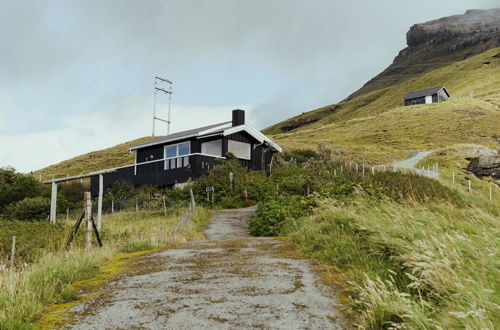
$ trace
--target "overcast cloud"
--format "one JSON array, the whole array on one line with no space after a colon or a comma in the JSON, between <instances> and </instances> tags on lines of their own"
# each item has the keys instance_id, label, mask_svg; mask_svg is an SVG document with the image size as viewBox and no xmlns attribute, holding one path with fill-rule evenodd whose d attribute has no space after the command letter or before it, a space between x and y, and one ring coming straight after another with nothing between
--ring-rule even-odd
<instances>
[{"instance_id":1,"label":"overcast cloud","mask_svg":"<svg viewBox=\"0 0 500 330\"><path fill-rule=\"evenodd\" d=\"M131 0L79 1L0 0L0 166L12 165L20 171L31 171L85 153L151 134L152 92L153 76L158 75L174 81L172 130L176 131L228 120L232 108L242 107L248 110L247 119L261 129L289 117L328 104L338 102L385 68L405 45L405 34L411 25L437 18L461 13L470 8L493 8L498 1L482 0L419 1L418 7L413 1L389 0L373 1L279 0L153 0L135 1ZM160 99L161 115L166 116L165 100ZM159 124L157 131L164 134L167 128Z\"/></svg>"}]
</instances>

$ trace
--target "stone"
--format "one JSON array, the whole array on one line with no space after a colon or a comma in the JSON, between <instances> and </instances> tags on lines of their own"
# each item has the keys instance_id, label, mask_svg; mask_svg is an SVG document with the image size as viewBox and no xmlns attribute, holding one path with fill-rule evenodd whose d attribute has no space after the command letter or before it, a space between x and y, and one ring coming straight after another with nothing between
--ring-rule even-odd
<instances>
[{"instance_id":1,"label":"stone","mask_svg":"<svg viewBox=\"0 0 500 330\"><path fill-rule=\"evenodd\" d=\"M491 177L498 180L500 179L500 155L496 155L494 156L483 156L475 158L469 158L470 162L467 169L469 173L473 173L478 177Z\"/></svg>"}]
</instances>

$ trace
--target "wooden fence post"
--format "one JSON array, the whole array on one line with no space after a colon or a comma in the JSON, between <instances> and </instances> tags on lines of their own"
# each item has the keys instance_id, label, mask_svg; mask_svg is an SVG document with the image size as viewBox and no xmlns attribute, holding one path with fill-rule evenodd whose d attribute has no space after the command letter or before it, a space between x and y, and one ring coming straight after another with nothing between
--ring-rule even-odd
<instances>
[{"instance_id":1,"label":"wooden fence post","mask_svg":"<svg viewBox=\"0 0 500 330\"><path fill-rule=\"evenodd\" d=\"M14 267L15 258L16 242L16 236L13 236L12 239L11 255L10 264L10 269L13 269Z\"/></svg>"},{"instance_id":2,"label":"wooden fence post","mask_svg":"<svg viewBox=\"0 0 500 330\"><path fill-rule=\"evenodd\" d=\"M103 176L101 173L99 176L99 182L98 197L98 201L97 220L97 229L100 230L101 230L102 226L102 212L103 192Z\"/></svg>"},{"instance_id":3,"label":"wooden fence post","mask_svg":"<svg viewBox=\"0 0 500 330\"><path fill-rule=\"evenodd\" d=\"M114 211L114 199L112 199L111 202L111 212L113 215Z\"/></svg>"},{"instance_id":4,"label":"wooden fence post","mask_svg":"<svg viewBox=\"0 0 500 330\"><path fill-rule=\"evenodd\" d=\"M51 197L50 216L50 222L51 224L55 224L56 222L56 217L57 207L56 209L57 203L57 183L54 182L56 181L52 181L51 188Z\"/></svg>"},{"instance_id":5,"label":"wooden fence post","mask_svg":"<svg viewBox=\"0 0 500 330\"><path fill-rule=\"evenodd\" d=\"M89 252L92 248L92 232L93 228L92 223L92 205L91 196L90 192L84 192L85 218L86 223L85 242L85 250Z\"/></svg>"},{"instance_id":6,"label":"wooden fence post","mask_svg":"<svg viewBox=\"0 0 500 330\"><path fill-rule=\"evenodd\" d=\"M229 174L230 188L230 190L233 190L233 177L234 175L231 171Z\"/></svg>"},{"instance_id":7,"label":"wooden fence post","mask_svg":"<svg viewBox=\"0 0 500 330\"><path fill-rule=\"evenodd\" d=\"M163 204L163 208L165 215L166 216L167 216L166 205L166 203L165 196L162 196Z\"/></svg>"},{"instance_id":8,"label":"wooden fence post","mask_svg":"<svg viewBox=\"0 0 500 330\"><path fill-rule=\"evenodd\" d=\"M196 208L196 204L193 191L192 189L189 190L191 201L191 205L193 210L197 209Z\"/></svg>"},{"instance_id":9,"label":"wooden fence post","mask_svg":"<svg viewBox=\"0 0 500 330\"><path fill-rule=\"evenodd\" d=\"M452 183L455 184L455 173L453 169L452 174Z\"/></svg>"},{"instance_id":10,"label":"wooden fence post","mask_svg":"<svg viewBox=\"0 0 500 330\"><path fill-rule=\"evenodd\" d=\"M471 191L471 187L472 189L471 184L471 180L468 180L468 191L470 195Z\"/></svg>"},{"instance_id":11,"label":"wooden fence post","mask_svg":"<svg viewBox=\"0 0 500 330\"><path fill-rule=\"evenodd\" d=\"M492 184L490 181L489 188L489 199L491 202L492 198Z\"/></svg>"}]
</instances>

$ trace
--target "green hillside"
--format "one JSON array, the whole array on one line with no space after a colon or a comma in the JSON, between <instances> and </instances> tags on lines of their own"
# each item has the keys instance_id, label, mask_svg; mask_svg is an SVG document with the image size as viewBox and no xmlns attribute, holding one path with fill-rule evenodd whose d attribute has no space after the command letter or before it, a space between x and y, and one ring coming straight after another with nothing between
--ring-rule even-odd
<instances>
[{"instance_id":1,"label":"green hillside","mask_svg":"<svg viewBox=\"0 0 500 330\"><path fill-rule=\"evenodd\" d=\"M126 142L112 147L81 155L33 172L33 175L37 178L41 178L42 181L52 179L53 176L57 178L61 177L78 175L95 171L122 166L134 163L134 154L128 152L128 148L134 145L158 138L149 136Z\"/></svg>"},{"instance_id":2,"label":"green hillside","mask_svg":"<svg viewBox=\"0 0 500 330\"><path fill-rule=\"evenodd\" d=\"M327 106L284 121L263 130L286 148L309 148L319 143L328 143L336 149L343 150L375 162L386 161L401 157L409 150L428 150L460 143L472 143L498 149L500 141L500 48L494 48L484 53L436 70L418 76L397 85L363 94L335 105ZM404 107L402 98L407 92L441 85L446 86L452 96L449 101L435 104ZM293 127L294 125L299 127L284 133L282 127ZM313 123L299 126L307 122Z\"/></svg>"},{"instance_id":3,"label":"green hillside","mask_svg":"<svg viewBox=\"0 0 500 330\"><path fill-rule=\"evenodd\" d=\"M413 78L397 85L363 94L335 105L329 105L289 119L265 129L264 133L268 134L278 143L286 149L309 148L315 149L317 144L324 143L331 145L335 150L344 151L353 157L362 157L373 163L387 162L405 157L410 150L431 150L456 144L471 143L491 148L499 148L500 134L500 48L494 48L484 53ZM78 174L130 164L134 162L134 156L127 151L130 146L152 139L152 137L144 137L109 148L76 157L34 172L35 177L45 180L52 178ZM403 107L402 96L411 91L440 85L445 85L452 95L449 101L436 104ZM298 127L285 133L281 127Z\"/></svg>"}]
</instances>

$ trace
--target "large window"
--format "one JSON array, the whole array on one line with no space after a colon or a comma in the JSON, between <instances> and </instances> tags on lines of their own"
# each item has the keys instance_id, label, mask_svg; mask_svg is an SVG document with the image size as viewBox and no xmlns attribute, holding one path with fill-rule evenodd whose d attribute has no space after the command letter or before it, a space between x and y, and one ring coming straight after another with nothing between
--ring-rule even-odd
<instances>
[{"instance_id":1,"label":"large window","mask_svg":"<svg viewBox=\"0 0 500 330\"><path fill-rule=\"evenodd\" d=\"M237 158L241 159L250 160L251 158L251 144L237 141L229 140L228 141L228 152L234 154Z\"/></svg>"},{"instance_id":2,"label":"large window","mask_svg":"<svg viewBox=\"0 0 500 330\"><path fill-rule=\"evenodd\" d=\"M201 153L203 154L215 156L222 156L222 140L218 139L220 140L216 140L205 142L203 142L201 146Z\"/></svg>"},{"instance_id":3,"label":"large window","mask_svg":"<svg viewBox=\"0 0 500 330\"><path fill-rule=\"evenodd\" d=\"M178 144L166 146L164 149L164 158L166 158L165 163L165 170L178 168L185 167L189 164L189 159L188 155L190 154L190 142L187 142Z\"/></svg>"}]
</instances>

